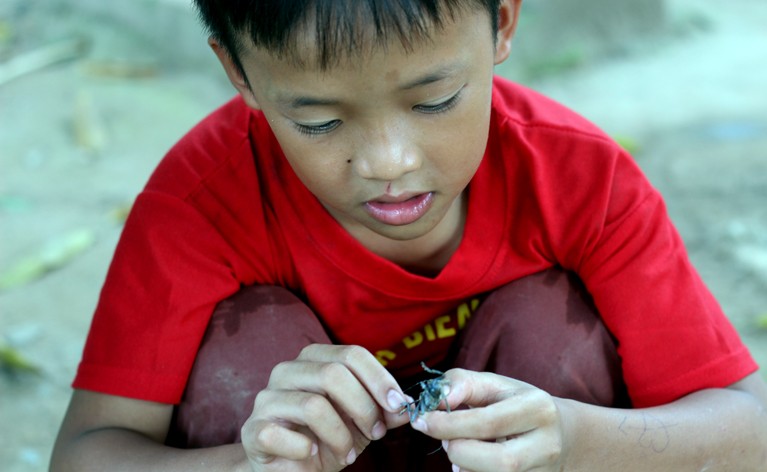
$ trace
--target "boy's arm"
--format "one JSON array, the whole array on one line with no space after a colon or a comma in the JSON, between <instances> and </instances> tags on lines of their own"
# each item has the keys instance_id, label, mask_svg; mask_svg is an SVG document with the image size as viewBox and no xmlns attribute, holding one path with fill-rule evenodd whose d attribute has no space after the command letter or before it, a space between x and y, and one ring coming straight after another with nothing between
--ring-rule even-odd
<instances>
[{"instance_id":1,"label":"boy's arm","mask_svg":"<svg viewBox=\"0 0 767 472\"><path fill-rule=\"evenodd\" d=\"M237 444L213 448L186 450L171 448L163 445L174 406L79 390L75 390L55 445L51 461L50 471L74 471L93 470L192 471L196 470L215 471L251 471L242 444Z\"/></svg>"},{"instance_id":2,"label":"boy's arm","mask_svg":"<svg viewBox=\"0 0 767 472\"><path fill-rule=\"evenodd\" d=\"M492 374L468 372L456 369L446 375L452 386L447 399L451 405L466 404L474 407L468 410L428 413L413 426L441 440L452 462L464 470L480 471L503 470L526 471L677 471L763 471L767 460L767 387L756 373L726 388L700 390L663 406L629 410L607 408L551 397L531 385Z\"/></svg>"},{"instance_id":3,"label":"boy's arm","mask_svg":"<svg viewBox=\"0 0 767 472\"><path fill-rule=\"evenodd\" d=\"M257 395L252 414L242 427L243 444L187 450L164 446L172 414L172 405L136 400L81 390L75 391L54 449L51 470L117 470L168 471L178 470L277 471L293 470L335 472L350 464L369 443L384 436L387 430L405 424L409 419L400 413L402 403L409 401L395 380L369 351L358 346L323 345L315 344L304 348L296 359L280 363L272 370L267 387Z\"/></svg>"},{"instance_id":4,"label":"boy's arm","mask_svg":"<svg viewBox=\"0 0 767 472\"><path fill-rule=\"evenodd\" d=\"M652 408L629 410L608 409L561 401L562 415L573 418L572 424L567 427L572 446L565 470L615 470L619 468L624 472L644 470L665 471L763 471L767 465L767 388L757 374L753 374L725 389L708 389L695 392L668 404Z\"/></svg>"}]
</instances>

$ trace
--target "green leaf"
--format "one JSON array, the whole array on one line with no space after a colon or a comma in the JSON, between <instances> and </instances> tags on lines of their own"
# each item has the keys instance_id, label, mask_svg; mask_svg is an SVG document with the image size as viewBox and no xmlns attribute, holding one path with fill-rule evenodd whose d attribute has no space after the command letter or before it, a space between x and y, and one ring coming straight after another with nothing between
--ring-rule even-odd
<instances>
[{"instance_id":1,"label":"green leaf","mask_svg":"<svg viewBox=\"0 0 767 472\"><path fill-rule=\"evenodd\" d=\"M9 346L0 344L0 368L1 370L11 374L20 374L24 373L39 374L41 373L41 369L36 365L27 359L19 352L15 349Z\"/></svg>"}]
</instances>

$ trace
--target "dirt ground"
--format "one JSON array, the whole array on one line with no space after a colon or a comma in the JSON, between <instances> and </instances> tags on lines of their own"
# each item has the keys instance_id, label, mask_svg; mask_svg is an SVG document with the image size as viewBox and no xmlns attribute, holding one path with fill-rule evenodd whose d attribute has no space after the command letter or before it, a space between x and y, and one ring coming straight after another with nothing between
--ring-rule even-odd
<instances>
[{"instance_id":1,"label":"dirt ground","mask_svg":"<svg viewBox=\"0 0 767 472\"><path fill-rule=\"evenodd\" d=\"M183 132L233 93L211 59L191 68L177 67L158 52L162 48L142 47L141 39L102 18L84 19L73 11L57 11L55 26L45 31L87 31L92 46L88 53L75 53L77 59L36 70L0 86L0 346L13 350L38 369L39 373L0 373L0 469L14 472L47 470L49 453L70 394L69 384L74 374L96 299L121 228L122 215L162 154ZM702 1L670 0L668 32L611 57L526 83L581 112L630 147L654 184L664 193L672 216L688 246L691 257L762 366L767 362L767 39L767 2L760 0ZM17 26L0 18L0 44ZM35 11L24 16L26 23L39 26ZM31 280L26 283L19 265L27 264ZM501 68L500 73L515 75L513 68Z\"/></svg>"}]
</instances>

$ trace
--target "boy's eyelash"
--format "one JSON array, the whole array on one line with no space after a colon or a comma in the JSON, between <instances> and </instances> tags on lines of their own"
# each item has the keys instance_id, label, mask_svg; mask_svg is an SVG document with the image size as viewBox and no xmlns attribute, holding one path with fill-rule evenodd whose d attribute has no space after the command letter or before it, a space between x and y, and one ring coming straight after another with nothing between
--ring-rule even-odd
<instances>
[{"instance_id":1,"label":"boy's eyelash","mask_svg":"<svg viewBox=\"0 0 767 472\"><path fill-rule=\"evenodd\" d=\"M305 125L297 123L294 123L294 125L299 132L311 136L315 136L325 134L331 132L341 124L341 120L333 120L328 122L317 125Z\"/></svg>"},{"instance_id":2,"label":"boy's eyelash","mask_svg":"<svg viewBox=\"0 0 767 472\"><path fill-rule=\"evenodd\" d=\"M433 105L415 105L413 109L426 114L437 114L446 112L456 106L460 99L462 90L459 90L458 92L443 102ZM316 136L326 134L336 129L341 124L341 120L333 120L317 125L306 125L298 123L293 124L300 133L311 136Z\"/></svg>"},{"instance_id":3,"label":"boy's eyelash","mask_svg":"<svg viewBox=\"0 0 767 472\"><path fill-rule=\"evenodd\" d=\"M416 105L414 109L423 113L432 114L443 113L448 111L456 106L461 97L462 90L459 90L457 93L445 101L435 105Z\"/></svg>"}]
</instances>

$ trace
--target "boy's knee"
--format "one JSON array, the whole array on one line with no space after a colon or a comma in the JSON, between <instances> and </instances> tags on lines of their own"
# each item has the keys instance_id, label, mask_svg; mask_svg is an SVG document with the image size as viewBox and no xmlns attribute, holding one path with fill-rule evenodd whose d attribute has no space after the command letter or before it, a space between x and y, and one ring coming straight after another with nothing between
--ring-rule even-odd
<instances>
[{"instance_id":1,"label":"boy's knee","mask_svg":"<svg viewBox=\"0 0 767 472\"><path fill-rule=\"evenodd\" d=\"M602 405L623 405L627 400L616 344L601 319L589 294L576 276L559 268L554 268L520 279L498 289L488 296L473 317L461 339L455 365L475 370L486 370L528 382L554 395Z\"/></svg>"},{"instance_id":2,"label":"boy's knee","mask_svg":"<svg viewBox=\"0 0 767 472\"><path fill-rule=\"evenodd\" d=\"M239 442L240 428L252 411L255 395L266 387L273 368L281 362L294 359L306 345L313 343L331 343L313 311L297 297L285 288L273 286L248 286L219 303L213 313L199 348L181 403L176 407L168 443L183 447L200 447Z\"/></svg>"}]
</instances>

